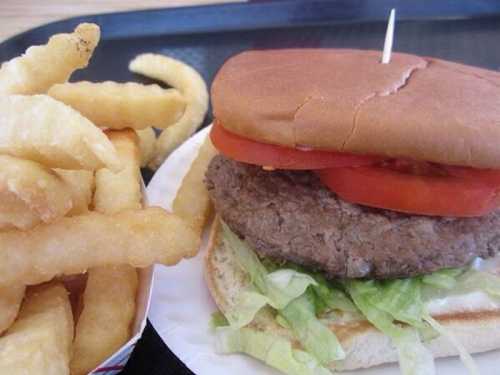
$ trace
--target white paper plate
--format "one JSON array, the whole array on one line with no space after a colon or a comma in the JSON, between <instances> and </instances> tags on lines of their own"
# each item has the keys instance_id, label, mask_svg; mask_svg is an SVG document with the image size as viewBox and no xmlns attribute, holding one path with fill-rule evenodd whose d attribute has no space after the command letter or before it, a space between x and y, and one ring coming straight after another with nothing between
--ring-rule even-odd
<instances>
[{"instance_id":1,"label":"white paper plate","mask_svg":"<svg viewBox=\"0 0 500 375\"><path fill-rule=\"evenodd\" d=\"M219 355L214 352L213 337L209 327L209 320L216 307L204 282L203 269L204 248L196 258L183 261L174 267L155 266L153 289L149 318L158 333L171 350L197 375L279 375L280 373L247 356L241 355ZM156 173L147 188L150 205L158 205L170 210L175 194L184 175L187 171L199 148L208 132L207 128L193 137L172 154ZM500 375L500 350L474 356L480 369L482 375ZM438 375L466 375L467 373L460 361L454 358L436 360ZM388 365L369 369L346 372L351 375L400 375L398 365Z\"/></svg>"}]
</instances>

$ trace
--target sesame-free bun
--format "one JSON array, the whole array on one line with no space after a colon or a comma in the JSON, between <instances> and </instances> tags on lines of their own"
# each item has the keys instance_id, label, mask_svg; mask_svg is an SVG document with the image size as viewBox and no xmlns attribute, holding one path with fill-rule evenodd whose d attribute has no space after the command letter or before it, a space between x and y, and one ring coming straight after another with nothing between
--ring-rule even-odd
<instances>
[{"instance_id":1,"label":"sesame-free bun","mask_svg":"<svg viewBox=\"0 0 500 375\"><path fill-rule=\"evenodd\" d=\"M219 71L211 89L214 116L224 128L236 134L261 142L291 147L309 147L317 149L394 157L481 168L500 168L500 73L432 58L426 58L394 52L389 64L380 64L381 51L329 49L283 49L244 52L229 59Z\"/></svg>"}]
</instances>

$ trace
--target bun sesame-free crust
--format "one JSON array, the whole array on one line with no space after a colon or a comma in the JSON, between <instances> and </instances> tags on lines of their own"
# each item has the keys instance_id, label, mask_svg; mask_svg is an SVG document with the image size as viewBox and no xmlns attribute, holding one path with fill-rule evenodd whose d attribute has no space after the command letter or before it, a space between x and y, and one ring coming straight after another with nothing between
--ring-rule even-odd
<instances>
[{"instance_id":1,"label":"bun sesame-free crust","mask_svg":"<svg viewBox=\"0 0 500 375\"><path fill-rule=\"evenodd\" d=\"M248 51L230 58L219 71L211 89L214 115L227 130L257 141L291 147L304 146L317 149L394 157L481 168L500 168L500 73L432 58L427 58L393 52L390 64L380 64L380 51L329 49L284 49L282 50Z\"/></svg>"}]
</instances>

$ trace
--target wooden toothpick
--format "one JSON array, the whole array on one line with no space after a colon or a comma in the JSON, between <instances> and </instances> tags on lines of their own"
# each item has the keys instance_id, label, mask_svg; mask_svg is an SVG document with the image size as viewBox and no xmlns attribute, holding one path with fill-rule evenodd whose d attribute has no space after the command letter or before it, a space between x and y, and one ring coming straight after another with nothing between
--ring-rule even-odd
<instances>
[{"instance_id":1,"label":"wooden toothpick","mask_svg":"<svg viewBox=\"0 0 500 375\"><path fill-rule=\"evenodd\" d=\"M390 62L391 58L392 49L393 43L394 30L395 18L395 9L393 8L390 12L389 18L386 31L384 46L383 51L382 58L381 62L384 64L388 64Z\"/></svg>"}]
</instances>

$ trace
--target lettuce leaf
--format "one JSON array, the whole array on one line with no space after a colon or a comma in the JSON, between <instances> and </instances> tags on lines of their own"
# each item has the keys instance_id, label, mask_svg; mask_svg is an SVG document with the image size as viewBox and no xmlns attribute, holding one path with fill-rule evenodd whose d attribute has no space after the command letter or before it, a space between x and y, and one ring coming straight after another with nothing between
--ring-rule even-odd
<instances>
[{"instance_id":1,"label":"lettuce leaf","mask_svg":"<svg viewBox=\"0 0 500 375\"><path fill-rule=\"evenodd\" d=\"M422 343L416 330L411 327L403 328L395 323L395 318L392 314L399 315L411 321L415 318L413 314L420 309L414 309L408 305L415 301L405 301L405 293L414 297L419 294L414 291L417 284L409 283L399 283L403 280L394 280L383 285L379 282L371 281L350 281L346 283L346 287L355 304L367 319L379 330L390 337L397 348L402 375L430 375L435 374L434 357ZM380 301L390 304L382 309ZM391 302L392 297L395 301Z\"/></svg>"},{"instance_id":2,"label":"lettuce leaf","mask_svg":"<svg viewBox=\"0 0 500 375\"><path fill-rule=\"evenodd\" d=\"M259 310L267 304L276 309L285 320L300 342L308 352L315 356L321 363L326 364L346 357L338 340L331 330L320 322L315 313L313 293L308 290L308 286L317 286L318 284L310 275L290 269L283 269L268 273L266 269L244 241L241 240L223 223L224 240L227 240L227 244L235 253L236 258L241 267L248 272L253 283L252 288L241 293L238 301L232 309L225 315L233 328L241 328L251 322Z\"/></svg>"},{"instance_id":3,"label":"lettuce leaf","mask_svg":"<svg viewBox=\"0 0 500 375\"><path fill-rule=\"evenodd\" d=\"M451 289L455 287L457 282L457 277L464 272L462 268L452 268L448 269L444 269L422 277L422 282L427 285L443 289Z\"/></svg>"},{"instance_id":4,"label":"lettuce leaf","mask_svg":"<svg viewBox=\"0 0 500 375\"><path fill-rule=\"evenodd\" d=\"M389 313L374 306L371 302L372 297L379 292L374 280L366 281L359 281L354 280L346 282L346 287L355 304L368 321L374 325L377 329L391 337L398 337L401 333L401 328L393 323L394 319Z\"/></svg>"},{"instance_id":5,"label":"lettuce leaf","mask_svg":"<svg viewBox=\"0 0 500 375\"><path fill-rule=\"evenodd\" d=\"M480 291L484 292L494 299L500 298L500 276L494 274L486 271L480 271L472 267L467 270L461 269L456 269L442 270L422 278L423 284L423 298L426 302L436 298L446 298L447 296L465 294ZM453 278L453 281L442 281L446 278ZM429 280L433 280L431 285Z\"/></svg>"},{"instance_id":6,"label":"lettuce leaf","mask_svg":"<svg viewBox=\"0 0 500 375\"><path fill-rule=\"evenodd\" d=\"M232 308L227 311L225 315L232 328L241 328L247 325L253 321L257 313L266 305L270 303L269 298L252 288L249 288L238 295L238 301Z\"/></svg>"},{"instance_id":7,"label":"lettuce leaf","mask_svg":"<svg viewBox=\"0 0 500 375\"><path fill-rule=\"evenodd\" d=\"M253 286L242 292L238 297L237 303L227 312L226 316L231 325L235 328L240 328L250 323L255 317L255 316L264 306L269 305L278 310L282 309L290 303L294 299L304 294L309 285L313 285L315 282L310 275L297 273L296 271L286 269L276 271L270 274L264 275L266 295L263 294Z\"/></svg>"},{"instance_id":8,"label":"lettuce leaf","mask_svg":"<svg viewBox=\"0 0 500 375\"><path fill-rule=\"evenodd\" d=\"M228 326L229 324L224 314L223 313L219 311L215 311L212 315L210 321L210 327L213 329L220 327Z\"/></svg>"},{"instance_id":9,"label":"lettuce leaf","mask_svg":"<svg viewBox=\"0 0 500 375\"><path fill-rule=\"evenodd\" d=\"M267 285L265 277L268 273L266 269L259 260L257 256L247 243L243 241L234 233L228 227L224 222L221 222L223 231L223 240L226 246L234 252L238 264L243 271L249 275L252 284L256 286L257 289L264 291L267 289Z\"/></svg>"},{"instance_id":10,"label":"lettuce leaf","mask_svg":"<svg viewBox=\"0 0 500 375\"><path fill-rule=\"evenodd\" d=\"M432 354L422 343L417 331L411 328L406 328L396 337L391 337L397 349L398 353L399 363L402 375L430 375L436 373L434 359Z\"/></svg>"},{"instance_id":11,"label":"lettuce leaf","mask_svg":"<svg viewBox=\"0 0 500 375\"><path fill-rule=\"evenodd\" d=\"M236 330L231 328L223 327L216 330L216 351L222 354L237 353L235 352L245 353L289 375L333 375L329 370L321 366L315 358L304 351L293 349L291 343L287 340L278 336L258 331L248 328L244 328Z\"/></svg>"},{"instance_id":12,"label":"lettuce leaf","mask_svg":"<svg viewBox=\"0 0 500 375\"><path fill-rule=\"evenodd\" d=\"M317 298L315 298L315 307L317 315L324 313L327 310L338 310L346 312L357 312L358 310L354 304L346 295L342 290L332 287L323 275L316 273L312 275L317 284L312 286L312 288Z\"/></svg>"},{"instance_id":13,"label":"lettuce leaf","mask_svg":"<svg viewBox=\"0 0 500 375\"><path fill-rule=\"evenodd\" d=\"M395 320L406 323L417 328L423 328L424 324L422 318L424 311L424 305L421 298L421 284L419 279L415 278L408 278L406 279L399 279L377 283L377 291L369 297L370 303L379 309L386 312L392 316Z\"/></svg>"},{"instance_id":14,"label":"lettuce leaf","mask_svg":"<svg viewBox=\"0 0 500 375\"><path fill-rule=\"evenodd\" d=\"M240 294L236 303L226 314L226 317L233 328L240 328L250 323L263 306L269 305L278 310L282 309L294 299L305 293L309 285L313 285L317 283L311 276L289 269L279 269L269 274L256 255L245 242L241 240L223 223L224 242L226 240L226 246L232 250L239 265L250 277L252 286Z\"/></svg>"},{"instance_id":15,"label":"lettuce leaf","mask_svg":"<svg viewBox=\"0 0 500 375\"><path fill-rule=\"evenodd\" d=\"M459 354L461 360L471 375L479 375L479 371L472 357L467 351L463 345L451 332L444 327L437 321L427 314L423 317L431 326L451 343L457 350Z\"/></svg>"},{"instance_id":16,"label":"lettuce leaf","mask_svg":"<svg viewBox=\"0 0 500 375\"><path fill-rule=\"evenodd\" d=\"M500 297L500 277L494 274L487 272L483 272L471 269L462 275L458 277L455 287L456 290L469 291L479 290L483 291L492 297Z\"/></svg>"},{"instance_id":17,"label":"lettuce leaf","mask_svg":"<svg viewBox=\"0 0 500 375\"><path fill-rule=\"evenodd\" d=\"M283 308L296 298L304 294L310 285L316 286L317 282L309 275L304 273L300 273L294 270L288 269L281 269L268 274L265 277L266 280L267 294L270 300L270 305L279 310Z\"/></svg>"},{"instance_id":18,"label":"lettuce leaf","mask_svg":"<svg viewBox=\"0 0 500 375\"><path fill-rule=\"evenodd\" d=\"M315 315L314 298L310 289L306 293L290 302L284 309L280 311L281 316L285 319L296 337L307 351L312 354L323 364L327 364L333 361L344 359L345 355L340 343L337 338L328 327L322 324Z\"/></svg>"},{"instance_id":19,"label":"lettuce leaf","mask_svg":"<svg viewBox=\"0 0 500 375\"><path fill-rule=\"evenodd\" d=\"M238 238L229 228L225 223L222 223L224 237L223 238L227 246L234 252L236 259L242 270L250 276L251 282L260 293L268 298L268 304L278 310L283 308L292 300L303 294L309 285L317 285L316 281L308 274L298 272L291 269L280 269L270 273L265 268L255 253L251 249L246 242ZM256 306L256 297L252 296L252 305ZM240 303L244 303L248 302L249 298L247 297ZM264 302L261 298L260 302Z\"/></svg>"}]
</instances>

